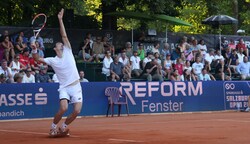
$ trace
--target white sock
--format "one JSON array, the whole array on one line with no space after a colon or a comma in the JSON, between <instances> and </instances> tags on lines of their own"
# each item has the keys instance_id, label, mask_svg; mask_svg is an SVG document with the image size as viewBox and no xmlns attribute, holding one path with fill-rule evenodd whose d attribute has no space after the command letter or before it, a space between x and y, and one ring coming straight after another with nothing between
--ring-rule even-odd
<instances>
[{"instance_id":1,"label":"white sock","mask_svg":"<svg viewBox=\"0 0 250 144\"><path fill-rule=\"evenodd\" d=\"M68 125L64 123L63 122L62 126L63 131Z\"/></svg>"},{"instance_id":2,"label":"white sock","mask_svg":"<svg viewBox=\"0 0 250 144\"><path fill-rule=\"evenodd\" d=\"M57 127L57 125L53 123L52 123L51 127L52 129L56 129Z\"/></svg>"}]
</instances>

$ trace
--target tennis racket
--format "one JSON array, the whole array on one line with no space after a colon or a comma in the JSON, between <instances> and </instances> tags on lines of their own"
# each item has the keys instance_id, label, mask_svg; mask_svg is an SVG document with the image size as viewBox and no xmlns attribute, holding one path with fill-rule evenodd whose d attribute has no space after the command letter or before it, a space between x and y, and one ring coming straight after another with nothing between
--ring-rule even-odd
<instances>
[{"instance_id":1,"label":"tennis racket","mask_svg":"<svg viewBox=\"0 0 250 144\"><path fill-rule=\"evenodd\" d=\"M41 13L39 14L37 14L33 19L31 25L32 23L32 27L35 39L36 39L41 30L44 28L47 20L47 16L45 14Z\"/></svg>"}]
</instances>

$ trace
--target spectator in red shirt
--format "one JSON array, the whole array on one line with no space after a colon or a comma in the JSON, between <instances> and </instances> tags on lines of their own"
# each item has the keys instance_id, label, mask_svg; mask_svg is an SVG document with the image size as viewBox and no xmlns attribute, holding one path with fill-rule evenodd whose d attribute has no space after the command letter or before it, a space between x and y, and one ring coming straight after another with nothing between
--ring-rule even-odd
<instances>
[{"instance_id":1,"label":"spectator in red shirt","mask_svg":"<svg viewBox=\"0 0 250 144\"><path fill-rule=\"evenodd\" d=\"M178 74L181 75L183 74L183 66L181 58L178 58L176 63L174 67L174 69L178 70Z\"/></svg>"},{"instance_id":2,"label":"spectator in red shirt","mask_svg":"<svg viewBox=\"0 0 250 144\"><path fill-rule=\"evenodd\" d=\"M24 69L25 70L30 67L29 53L29 49L27 48L25 48L22 53L21 55L20 53L20 61L21 69Z\"/></svg>"},{"instance_id":3,"label":"spectator in red shirt","mask_svg":"<svg viewBox=\"0 0 250 144\"><path fill-rule=\"evenodd\" d=\"M244 42L243 38L240 38L239 42L236 46L236 50L237 48L238 52L241 47L244 51L244 53L248 58L249 53L248 55L248 49L244 43Z\"/></svg>"}]
</instances>

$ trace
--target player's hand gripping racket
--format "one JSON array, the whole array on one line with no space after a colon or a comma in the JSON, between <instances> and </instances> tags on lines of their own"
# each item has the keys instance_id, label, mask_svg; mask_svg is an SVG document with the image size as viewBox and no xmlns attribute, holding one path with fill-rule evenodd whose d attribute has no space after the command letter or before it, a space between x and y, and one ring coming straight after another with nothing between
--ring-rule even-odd
<instances>
[{"instance_id":1,"label":"player's hand gripping racket","mask_svg":"<svg viewBox=\"0 0 250 144\"><path fill-rule=\"evenodd\" d=\"M47 16L45 14L41 13L39 14L37 14L33 19L31 25L32 23L32 27L35 39L36 39L41 30L44 28L47 20Z\"/></svg>"}]
</instances>

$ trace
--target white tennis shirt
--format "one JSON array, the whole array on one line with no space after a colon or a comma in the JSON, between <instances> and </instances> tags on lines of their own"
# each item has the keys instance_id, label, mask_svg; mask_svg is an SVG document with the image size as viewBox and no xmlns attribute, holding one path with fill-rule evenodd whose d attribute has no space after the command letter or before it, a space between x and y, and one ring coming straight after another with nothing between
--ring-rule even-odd
<instances>
[{"instance_id":1,"label":"white tennis shirt","mask_svg":"<svg viewBox=\"0 0 250 144\"><path fill-rule=\"evenodd\" d=\"M63 88L71 84L80 79L78 71L76 66L76 62L75 61L74 56L71 49L67 47L63 46L63 51L62 58L56 57L58 56L53 57L45 58L44 59L45 62L52 67L56 74L59 81L60 86L59 89Z\"/></svg>"}]
</instances>

